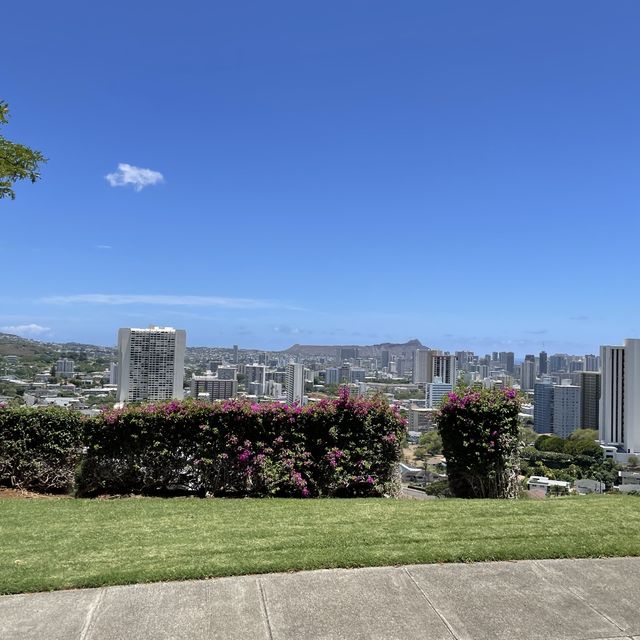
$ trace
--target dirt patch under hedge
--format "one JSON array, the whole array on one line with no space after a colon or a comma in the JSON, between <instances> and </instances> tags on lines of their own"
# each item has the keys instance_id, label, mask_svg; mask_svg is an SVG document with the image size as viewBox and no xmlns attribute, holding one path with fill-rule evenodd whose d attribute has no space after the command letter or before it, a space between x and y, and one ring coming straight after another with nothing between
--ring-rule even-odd
<instances>
[{"instance_id":1,"label":"dirt patch under hedge","mask_svg":"<svg viewBox=\"0 0 640 640\"><path fill-rule=\"evenodd\" d=\"M0 499L15 499L19 500L24 499L69 499L73 496L62 494L38 493L24 490L8 488L0 488Z\"/></svg>"}]
</instances>

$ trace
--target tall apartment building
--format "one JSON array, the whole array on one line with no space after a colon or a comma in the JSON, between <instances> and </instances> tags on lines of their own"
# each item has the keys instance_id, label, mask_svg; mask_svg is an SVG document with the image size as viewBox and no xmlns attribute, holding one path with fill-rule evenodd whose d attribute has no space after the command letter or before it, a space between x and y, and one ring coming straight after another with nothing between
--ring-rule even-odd
<instances>
[{"instance_id":1,"label":"tall apartment building","mask_svg":"<svg viewBox=\"0 0 640 640\"><path fill-rule=\"evenodd\" d=\"M73 377L74 373L74 361L66 358L58 359L55 366L55 372L58 377L67 378Z\"/></svg>"},{"instance_id":2,"label":"tall apartment building","mask_svg":"<svg viewBox=\"0 0 640 640\"><path fill-rule=\"evenodd\" d=\"M457 368L456 357L453 355L447 355L433 354L431 360L431 367L430 378L426 381L430 383L439 379L441 383L455 386L457 379Z\"/></svg>"},{"instance_id":3,"label":"tall apartment building","mask_svg":"<svg viewBox=\"0 0 640 640\"><path fill-rule=\"evenodd\" d=\"M390 351L388 350L382 350L381 353L381 368L386 369L388 369L391 361L390 356Z\"/></svg>"},{"instance_id":4,"label":"tall apartment building","mask_svg":"<svg viewBox=\"0 0 640 640\"><path fill-rule=\"evenodd\" d=\"M552 433L553 429L553 407L554 387L550 380L544 378L542 382L536 382L534 386L534 429L538 434L547 433Z\"/></svg>"},{"instance_id":5,"label":"tall apartment building","mask_svg":"<svg viewBox=\"0 0 640 640\"><path fill-rule=\"evenodd\" d=\"M237 395L237 381L234 379L219 379L213 376L193 376L190 382L190 397L197 398L202 394L206 393L210 401L219 400L231 399Z\"/></svg>"},{"instance_id":6,"label":"tall apartment building","mask_svg":"<svg viewBox=\"0 0 640 640\"><path fill-rule=\"evenodd\" d=\"M425 403L427 408L434 408L438 406L446 394L452 391L453 386L449 383L443 383L439 377L435 377L433 382L427 384L426 387Z\"/></svg>"},{"instance_id":7,"label":"tall apartment building","mask_svg":"<svg viewBox=\"0 0 640 640\"><path fill-rule=\"evenodd\" d=\"M304 402L304 379L305 375L304 370L304 365L299 363L289 363L286 368L286 396L287 404L291 405L295 403L302 405Z\"/></svg>"},{"instance_id":8,"label":"tall apartment building","mask_svg":"<svg viewBox=\"0 0 640 640\"><path fill-rule=\"evenodd\" d=\"M625 415L624 407L626 382L625 377L625 346L602 346L600 350L601 366L601 392L599 408L600 420L599 438L607 444L623 445L625 438Z\"/></svg>"},{"instance_id":9,"label":"tall apartment building","mask_svg":"<svg viewBox=\"0 0 640 640\"><path fill-rule=\"evenodd\" d=\"M538 363L538 369L539 375L543 375L548 373L548 354L544 350L539 353Z\"/></svg>"},{"instance_id":10,"label":"tall apartment building","mask_svg":"<svg viewBox=\"0 0 640 640\"><path fill-rule=\"evenodd\" d=\"M567 438L570 434L581 426L580 422L581 418L580 407L580 387L572 385L555 385L553 393L553 433L563 438Z\"/></svg>"},{"instance_id":11,"label":"tall apartment building","mask_svg":"<svg viewBox=\"0 0 640 640\"><path fill-rule=\"evenodd\" d=\"M561 372L566 372L568 369L568 358L566 354L554 354L548 357L548 373Z\"/></svg>"},{"instance_id":12,"label":"tall apartment building","mask_svg":"<svg viewBox=\"0 0 640 640\"><path fill-rule=\"evenodd\" d=\"M219 366L217 369L217 375L218 379L225 380L233 380L237 379L237 366Z\"/></svg>"},{"instance_id":13,"label":"tall apartment building","mask_svg":"<svg viewBox=\"0 0 640 640\"><path fill-rule=\"evenodd\" d=\"M508 374L513 374L514 370L515 362L515 357L514 352L499 352L498 354L500 365L502 368L506 370Z\"/></svg>"},{"instance_id":14,"label":"tall apartment building","mask_svg":"<svg viewBox=\"0 0 640 640\"><path fill-rule=\"evenodd\" d=\"M247 388L247 390L251 382L256 382L261 385L264 385L266 381L266 365L258 364L253 364L251 365L245 365L245 372L246 379L245 383Z\"/></svg>"},{"instance_id":15,"label":"tall apartment building","mask_svg":"<svg viewBox=\"0 0 640 640\"><path fill-rule=\"evenodd\" d=\"M533 390L536 380L536 370L535 357L532 355L526 355L521 367L521 386L522 390L529 391Z\"/></svg>"},{"instance_id":16,"label":"tall apartment building","mask_svg":"<svg viewBox=\"0 0 640 640\"><path fill-rule=\"evenodd\" d=\"M594 429L599 429L599 403L601 391L601 373L594 371L584 371L579 373L579 385L581 389L580 401L581 413L581 417L580 424L581 428Z\"/></svg>"},{"instance_id":17,"label":"tall apartment building","mask_svg":"<svg viewBox=\"0 0 640 640\"><path fill-rule=\"evenodd\" d=\"M553 385L549 378L545 376L542 382L536 382L534 386L534 430L538 433L552 433L566 439L574 430L581 428L581 387L567 384L559 385Z\"/></svg>"},{"instance_id":18,"label":"tall apartment building","mask_svg":"<svg viewBox=\"0 0 640 640\"><path fill-rule=\"evenodd\" d=\"M152 326L146 329L136 328L121 328L118 333L118 365L119 377L117 399L121 403L183 398L184 360L186 341L186 331L165 327L158 327Z\"/></svg>"},{"instance_id":19,"label":"tall apartment building","mask_svg":"<svg viewBox=\"0 0 640 640\"><path fill-rule=\"evenodd\" d=\"M599 357L595 355L591 354L587 354L584 358L585 364L584 371L598 371L600 367L599 366Z\"/></svg>"},{"instance_id":20,"label":"tall apartment building","mask_svg":"<svg viewBox=\"0 0 640 640\"><path fill-rule=\"evenodd\" d=\"M626 339L623 346L604 346L600 347L601 381L600 414L600 439L606 443L620 446L625 452L640 453L640 339Z\"/></svg>"},{"instance_id":21,"label":"tall apartment building","mask_svg":"<svg viewBox=\"0 0 640 640\"><path fill-rule=\"evenodd\" d=\"M432 378L432 370L431 368L433 351L426 349L416 349L413 354L413 375L412 380L414 384L425 383L431 382Z\"/></svg>"}]
</instances>

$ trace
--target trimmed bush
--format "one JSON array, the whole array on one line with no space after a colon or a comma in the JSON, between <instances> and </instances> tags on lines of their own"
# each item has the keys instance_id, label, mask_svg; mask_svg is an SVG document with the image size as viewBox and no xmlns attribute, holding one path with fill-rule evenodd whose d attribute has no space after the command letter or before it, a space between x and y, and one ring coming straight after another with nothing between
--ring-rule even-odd
<instances>
[{"instance_id":1,"label":"trimmed bush","mask_svg":"<svg viewBox=\"0 0 640 640\"><path fill-rule=\"evenodd\" d=\"M368 400L350 398L347 390L338 400L326 400L304 407L250 403L239 399L212 404L198 401L172 402L128 407L121 410L108 411L86 422L86 452L77 479L78 495L117 493L163 494L174 491L223 496L379 496L398 492L397 464L406 427L403 419L384 399Z\"/></svg>"},{"instance_id":2,"label":"trimmed bush","mask_svg":"<svg viewBox=\"0 0 640 640\"><path fill-rule=\"evenodd\" d=\"M0 486L5 486L42 491L61 492L70 490L73 485L74 473L82 454L82 419L81 415L62 408L31 409L24 407L0 407Z\"/></svg>"},{"instance_id":3,"label":"trimmed bush","mask_svg":"<svg viewBox=\"0 0 640 640\"><path fill-rule=\"evenodd\" d=\"M449 486L454 497L471 498L515 498L518 493L517 478L519 445L519 403L515 389L470 391L461 394L453 392L446 396L438 412L436 420L443 444L443 453L446 459Z\"/></svg>"}]
</instances>

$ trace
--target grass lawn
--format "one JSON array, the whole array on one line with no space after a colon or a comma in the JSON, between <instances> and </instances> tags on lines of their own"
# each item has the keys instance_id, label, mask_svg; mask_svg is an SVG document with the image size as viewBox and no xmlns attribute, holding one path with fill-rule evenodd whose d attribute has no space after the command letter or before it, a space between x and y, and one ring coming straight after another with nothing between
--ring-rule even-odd
<instances>
[{"instance_id":1,"label":"grass lawn","mask_svg":"<svg viewBox=\"0 0 640 640\"><path fill-rule=\"evenodd\" d=\"M632 496L593 496L541 500L495 501L448 500L428 501L368 499L337 500L246 499L242 500L176 498L172 499L143 498L84 500L62 499L0 500L0 594L129 583L335 567L352 567L420 563L570 557L640 555L640 499Z\"/></svg>"}]
</instances>

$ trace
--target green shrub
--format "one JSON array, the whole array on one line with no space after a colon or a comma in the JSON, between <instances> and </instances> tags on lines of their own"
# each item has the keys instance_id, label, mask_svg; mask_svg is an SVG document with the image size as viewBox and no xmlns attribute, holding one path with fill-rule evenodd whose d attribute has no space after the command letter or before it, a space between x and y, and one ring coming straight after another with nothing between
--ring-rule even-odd
<instances>
[{"instance_id":1,"label":"green shrub","mask_svg":"<svg viewBox=\"0 0 640 640\"><path fill-rule=\"evenodd\" d=\"M62 408L50 408L2 407L0 411L0 486L6 486L43 491L62 492L72 488L75 469L80 461L82 453L82 419L81 415Z\"/></svg>"},{"instance_id":2,"label":"green shrub","mask_svg":"<svg viewBox=\"0 0 640 640\"><path fill-rule=\"evenodd\" d=\"M507 498L516 497L518 491L517 482L519 440L519 403L514 389L498 390L467 391L462 395L450 393L445 398L437 414L436 420L443 444L443 453L447 461L447 471L450 489L454 497L475 498Z\"/></svg>"}]
</instances>

